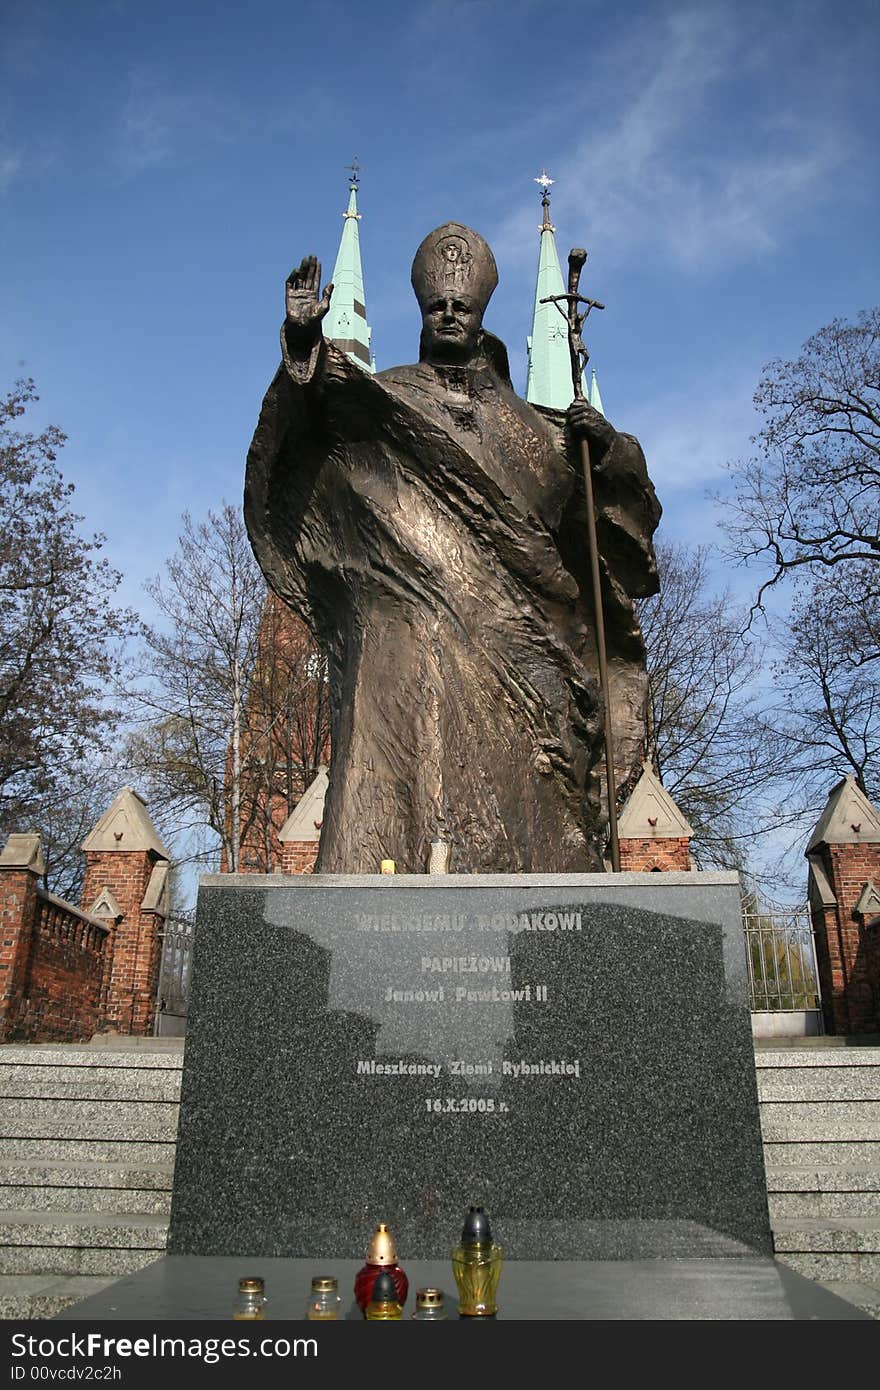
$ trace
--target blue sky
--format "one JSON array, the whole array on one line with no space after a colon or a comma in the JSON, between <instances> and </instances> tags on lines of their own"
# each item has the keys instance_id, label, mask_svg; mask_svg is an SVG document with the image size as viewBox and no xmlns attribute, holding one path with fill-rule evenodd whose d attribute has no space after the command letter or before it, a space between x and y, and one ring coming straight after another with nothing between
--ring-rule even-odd
<instances>
[{"instance_id":1,"label":"blue sky","mask_svg":"<svg viewBox=\"0 0 880 1390\"><path fill-rule=\"evenodd\" d=\"M485 322L509 344L516 385L524 390L525 350L538 256L539 191L532 180L545 166L554 178L553 214L561 257L576 243L591 251L583 284L608 307L590 319L587 335L609 419L641 438L673 538L704 541L715 535L716 510L706 496L725 460L747 453L756 424L750 396L768 358L793 355L812 330L875 302L878 277L878 12L859 0L746 3L559 3L555 0L458 0L298 3L130 3L126 0L32 0L6 8L0 30L0 384L32 374L42 397L39 418L59 424L71 437L60 462L90 527L107 532L106 554L125 574L124 598L147 611L141 586L174 547L179 516L241 497L244 459L264 391L275 369L285 274L307 251L319 254L329 279L341 231L350 159L361 161L360 227L368 311L379 369L415 358L420 325L408 278L413 251L429 228L453 218L482 231L496 252L501 280Z\"/></svg>"}]
</instances>

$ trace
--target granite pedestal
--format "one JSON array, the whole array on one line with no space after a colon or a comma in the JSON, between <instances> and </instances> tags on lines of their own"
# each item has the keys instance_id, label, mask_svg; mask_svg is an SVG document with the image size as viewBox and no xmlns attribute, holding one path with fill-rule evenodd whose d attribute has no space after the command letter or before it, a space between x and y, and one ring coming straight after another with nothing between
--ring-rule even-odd
<instances>
[{"instance_id":1,"label":"granite pedestal","mask_svg":"<svg viewBox=\"0 0 880 1390\"><path fill-rule=\"evenodd\" d=\"M771 1252L737 877L731 873L661 875L208 877L200 887L169 1246L172 1255L361 1259L378 1220L389 1222L403 1260L447 1260L469 1204L485 1205L507 1257L514 1260L632 1261L764 1256Z\"/></svg>"}]
</instances>

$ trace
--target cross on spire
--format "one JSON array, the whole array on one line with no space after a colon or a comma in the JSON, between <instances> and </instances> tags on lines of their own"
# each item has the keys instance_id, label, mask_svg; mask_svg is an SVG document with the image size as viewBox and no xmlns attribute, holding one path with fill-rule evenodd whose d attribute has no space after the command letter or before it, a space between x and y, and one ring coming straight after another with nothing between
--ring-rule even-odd
<instances>
[{"instance_id":1,"label":"cross on spire","mask_svg":"<svg viewBox=\"0 0 880 1390\"><path fill-rule=\"evenodd\" d=\"M555 182L543 168L541 174L533 180L541 187L542 197L543 220L539 229L542 233L547 232L555 233L555 228L550 219L550 198L549 189Z\"/></svg>"}]
</instances>

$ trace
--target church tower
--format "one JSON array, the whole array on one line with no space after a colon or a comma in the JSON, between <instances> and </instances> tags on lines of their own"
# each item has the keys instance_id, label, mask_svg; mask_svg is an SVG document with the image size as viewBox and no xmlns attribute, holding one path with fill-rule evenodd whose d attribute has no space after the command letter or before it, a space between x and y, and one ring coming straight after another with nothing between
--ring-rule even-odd
<instances>
[{"instance_id":1,"label":"church tower","mask_svg":"<svg viewBox=\"0 0 880 1390\"><path fill-rule=\"evenodd\" d=\"M539 258L531 334L527 339L528 367L526 398L530 403L563 411L571 404L573 394L566 322L559 308L551 303L540 303L543 298L564 294L566 290L555 242L555 228L550 219L550 187L554 181L544 172L534 180L541 187L543 216L540 231ZM603 411L594 369L590 389L582 378L583 394L596 409Z\"/></svg>"},{"instance_id":2,"label":"church tower","mask_svg":"<svg viewBox=\"0 0 880 1390\"><path fill-rule=\"evenodd\" d=\"M329 311L323 323L324 338L332 341L363 369L370 372L375 370L370 351L371 329L367 322L358 225L361 216L357 208L357 195L359 184L359 167L355 159L351 167L348 208L343 214L343 231L332 277L333 289Z\"/></svg>"}]
</instances>

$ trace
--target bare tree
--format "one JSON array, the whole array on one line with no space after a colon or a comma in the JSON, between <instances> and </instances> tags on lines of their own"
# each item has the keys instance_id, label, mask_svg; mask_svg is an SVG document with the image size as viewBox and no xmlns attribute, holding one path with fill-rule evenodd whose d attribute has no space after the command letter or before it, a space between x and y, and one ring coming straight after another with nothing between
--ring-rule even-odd
<instances>
[{"instance_id":1,"label":"bare tree","mask_svg":"<svg viewBox=\"0 0 880 1390\"><path fill-rule=\"evenodd\" d=\"M151 803L171 818L178 831L190 831L206 824L219 838L226 863L234 871L238 869L241 838L241 738L246 694L257 656L257 635L265 588L237 511L226 503L219 513L209 512L206 522L197 523L185 512L176 553L167 560L164 574L145 586L165 622L161 626L144 624L141 629L142 651L131 679L134 705L144 727L130 740L129 761L149 782Z\"/></svg>"},{"instance_id":2,"label":"bare tree","mask_svg":"<svg viewBox=\"0 0 880 1390\"><path fill-rule=\"evenodd\" d=\"M121 576L98 556L105 539L102 535L83 536L78 528L82 518L69 508L74 486L64 482L55 461L66 437L53 425L36 435L20 430L17 423L37 397L33 381L20 381L0 404L0 821L5 831L39 827L51 841L49 822L88 788L93 768L108 749L119 715L108 696L120 666L122 640L131 632L135 616L112 603Z\"/></svg>"},{"instance_id":3,"label":"bare tree","mask_svg":"<svg viewBox=\"0 0 880 1390\"><path fill-rule=\"evenodd\" d=\"M293 808L326 749L326 696L322 667L312 638L267 592L238 510L227 504L198 525L185 513L177 551L148 590L165 620L163 627L143 625L141 653L132 683L132 698L142 724L129 741L128 760L149 787L150 803L181 834L196 835L196 855L212 858L219 840L221 866L230 871L272 869L272 838L282 810ZM198 833L206 827L212 833L207 844Z\"/></svg>"},{"instance_id":4,"label":"bare tree","mask_svg":"<svg viewBox=\"0 0 880 1390\"><path fill-rule=\"evenodd\" d=\"M807 571L813 576L858 565L869 594L877 598L880 588L880 307L861 312L853 324L837 318L810 338L795 361L774 360L766 368L754 397L765 423L756 440L760 452L752 459L729 466L734 488L733 498L725 501L725 523L735 555L745 562L762 562L770 571L758 589L756 607L762 604L767 590L786 577Z\"/></svg>"},{"instance_id":5,"label":"bare tree","mask_svg":"<svg viewBox=\"0 0 880 1390\"><path fill-rule=\"evenodd\" d=\"M880 662L867 656L880 630L880 601L856 581L867 566L852 564L844 576L837 572L801 590L787 619L775 624L781 655L775 666L778 701L768 715L776 742L785 750L791 783L789 807L802 806L805 815L817 816L832 784L843 774L852 774L863 792L873 799L880 795Z\"/></svg>"},{"instance_id":6,"label":"bare tree","mask_svg":"<svg viewBox=\"0 0 880 1390\"><path fill-rule=\"evenodd\" d=\"M698 864L742 865L744 846L755 837L760 816L757 799L781 773L780 759L762 717L761 660L745 629L745 615L727 593L713 593L709 582L707 549L660 542L656 547L660 585L660 594L639 601L637 607L646 643L649 686L646 746L655 770L694 829L693 853Z\"/></svg>"},{"instance_id":7,"label":"bare tree","mask_svg":"<svg viewBox=\"0 0 880 1390\"><path fill-rule=\"evenodd\" d=\"M329 760L329 705L326 664L305 624L273 594L267 596L259 628L259 652L247 696L245 774L243 778L243 818L249 829L243 840L244 867L270 872L279 857L278 831L313 779L320 765Z\"/></svg>"}]
</instances>

